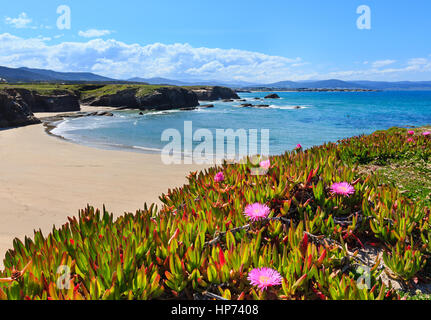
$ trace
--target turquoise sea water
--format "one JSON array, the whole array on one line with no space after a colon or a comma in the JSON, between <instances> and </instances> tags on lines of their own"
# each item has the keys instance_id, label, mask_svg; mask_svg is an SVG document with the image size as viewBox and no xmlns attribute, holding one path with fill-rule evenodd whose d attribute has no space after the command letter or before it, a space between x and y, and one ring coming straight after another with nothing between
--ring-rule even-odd
<instances>
[{"instance_id":1,"label":"turquoise sea water","mask_svg":"<svg viewBox=\"0 0 431 320\"><path fill-rule=\"evenodd\" d=\"M192 121L194 131L205 127L215 134L215 129L270 129L270 154L277 154L292 149L299 143L305 148L357 135L370 133L376 130L397 126L401 127L431 125L431 92L406 92L390 91L388 92L277 92L282 99L275 99L256 101L253 97L263 97L268 94L264 92L239 94L248 102L212 102L216 108L191 111L151 111L139 116L139 111L117 111L113 117L87 117L67 120L61 123L52 133L78 143L103 148L125 148L132 151L159 151L169 142L161 142L162 131L169 128L178 129L183 135L184 121ZM239 103L270 104L271 108L238 108ZM294 106L301 106L301 109L295 109ZM195 141L194 145L201 143Z\"/></svg>"}]
</instances>

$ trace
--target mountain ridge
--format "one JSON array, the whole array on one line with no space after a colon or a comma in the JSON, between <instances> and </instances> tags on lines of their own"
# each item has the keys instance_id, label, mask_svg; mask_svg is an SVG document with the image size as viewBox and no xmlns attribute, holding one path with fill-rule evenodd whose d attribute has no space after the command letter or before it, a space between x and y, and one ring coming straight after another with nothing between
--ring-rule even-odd
<instances>
[{"instance_id":1,"label":"mountain ridge","mask_svg":"<svg viewBox=\"0 0 431 320\"><path fill-rule=\"evenodd\" d=\"M193 80L188 81L171 79L160 77L146 78L136 77L126 80L122 80L101 76L94 73L86 72L61 72L45 69L40 69L23 67L19 68L11 68L0 66L0 81L13 83L20 82L101 82L124 83L132 82L146 84L152 84L182 86L221 86L240 89L247 89L251 90L255 89L268 88L269 90L278 89L358 89L381 90L431 90L431 81L398 81L394 82L362 80L346 81L337 79L319 80L295 81L286 80L267 84L261 84L243 81Z\"/></svg>"},{"instance_id":2,"label":"mountain ridge","mask_svg":"<svg viewBox=\"0 0 431 320\"><path fill-rule=\"evenodd\" d=\"M11 68L0 66L0 78L12 83L19 82L57 82L61 81L80 82L89 82L93 81L98 82L106 82L121 81L116 79L105 77L93 73L85 72L59 72L51 70L43 69L39 69L23 67L19 68Z\"/></svg>"}]
</instances>

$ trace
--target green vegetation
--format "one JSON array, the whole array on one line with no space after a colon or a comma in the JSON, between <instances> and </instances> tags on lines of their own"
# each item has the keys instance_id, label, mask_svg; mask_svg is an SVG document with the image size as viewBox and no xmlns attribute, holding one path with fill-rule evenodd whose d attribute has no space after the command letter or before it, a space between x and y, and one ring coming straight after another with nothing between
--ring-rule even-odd
<instances>
[{"instance_id":1,"label":"green vegetation","mask_svg":"<svg viewBox=\"0 0 431 320\"><path fill-rule=\"evenodd\" d=\"M419 290L413 294L401 292L400 295L403 300L431 300L431 295L429 294L425 294L421 293Z\"/></svg>"},{"instance_id":2,"label":"green vegetation","mask_svg":"<svg viewBox=\"0 0 431 320\"><path fill-rule=\"evenodd\" d=\"M7 89L16 88L34 91L42 95L46 95L67 92L76 94L84 99L93 97L95 98L107 95L112 95L125 90L136 90L138 96L144 96L152 93L159 88L164 87L168 87L170 86L152 85L126 84L60 84L43 83L39 84L16 84L12 85L8 84L0 84L0 89Z\"/></svg>"},{"instance_id":3,"label":"green vegetation","mask_svg":"<svg viewBox=\"0 0 431 320\"><path fill-rule=\"evenodd\" d=\"M54 228L47 237L37 230L33 239L14 240L13 249L8 251L4 260L5 270L0 273L0 299L192 299L195 295L239 299L326 299L380 300L401 299L400 294L379 276L385 274L404 283L419 282L429 278L431 246L430 209L421 201L413 201L401 193L396 178L391 184L381 183L381 175L363 169L372 165L384 166L399 161L428 164L431 156L431 138L416 130L413 135L402 129L393 129L320 146L304 151L300 149L270 159L271 166L265 175L252 175L255 164L229 164L190 174L188 185L170 191L160 197L164 204L160 210L151 205L134 214L126 214L116 220L107 211L100 212L89 207L60 228ZM282 282L262 292L247 279L253 269L272 268L282 276ZM371 263L366 287L362 281L366 262L360 253L371 247L379 251L382 257ZM270 210L263 219L253 222L243 213L248 206L257 203ZM67 266L71 278L57 274L59 266ZM334 183L346 182L350 189L336 188Z\"/></svg>"},{"instance_id":4,"label":"green vegetation","mask_svg":"<svg viewBox=\"0 0 431 320\"><path fill-rule=\"evenodd\" d=\"M380 169L379 172L381 175L381 182L396 185L405 196L415 201L423 201L426 206L431 207L431 166L430 162L405 160L406 161L398 161L391 164Z\"/></svg>"},{"instance_id":5,"label":"green vegetation","mask_svg":"<svg viewBox=\"0 0 431 320\"><path fill-rule=\"evenodd\" d=\"M361 166L361 169L366 173L375 172L380 175L379 180L381 184L388 184L398 188L403 195L415 201L423 202L424 205L431 207L431 163L427 161L409 153L408 149L398 155L384 160L371 157L371 160L366 164ZM424 127L414 130L419 134L427 131L431 131L431 127ZM389 130L389 132L403 132L402 129L394 128Z\"/></svg>"},{"instance_id":6,"label":"green vegetation","mask_svg":"<svg viewBox=\"0 0 431 320\"><path fill-rule=\"evenodd\" d=\"M142 97L151 94L156 90L162 87L166 87L168 86L154 85L106 85L90 90L82 91L81 89L82 94L82 98L97 97L116 94L122 91L129 90L136 90L136 95Z\"/></svg>"},{"instance_id":7,"label":"green vegetation","mask_svg":"<svg viewBox=\"0 0 431 320\"><path fill-rule=\"evenodd\" d=\"M72 93L78 91L80 86L78 85L68 85L54 84L50 84L46 83L48 84L0 84L0 90L5 89L15 89L13 88L21 89L25 89L29 90L34 91L42 95L45 95L54 94L57 92L64 92L66 91Z\"/></svg>"}]
</instances>

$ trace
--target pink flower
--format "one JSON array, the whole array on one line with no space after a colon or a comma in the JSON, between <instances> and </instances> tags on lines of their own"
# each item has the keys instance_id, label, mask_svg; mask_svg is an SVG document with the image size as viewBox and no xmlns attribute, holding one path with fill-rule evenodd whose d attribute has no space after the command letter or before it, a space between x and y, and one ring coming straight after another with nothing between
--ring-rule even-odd
<instances>
[{"instance_id":1,"label":"pink flower","mask_svg":"<svg viewBox=\"0 0 431 320\"><path fill-rule=\"evenodd\" d=\"M220 182L224 181L224 176L223 172L219 172L215 175L214 180L216 182Z\"/></svg>"},{"instance_id":2,"label":"pink flower","mask_svg":"<svg viewBox=\"0 0 431 320\"><path fill-rule=\"evenodd\" d=\"M355 189L353 186L346 182L342 182L340 183L334 183L331 187L330 189L332 194L342 195L345 196L349 197L351 195L355 193Z\"/></svg>"},{"instance_id":3,"label":"pink flower","mask_svg":"<svg viewBox=\"0 0 431 320\"><path fill-rule=\"evenodd\" d=\"M421 133L424 135L422 136L427 136L431 135L431 132L428 131L426 132Z\"/></svg>"},{"instance_id":4,"label":"pink flower","mask_svg":"<svg viewBox=\"0 0 431 320\"><path fill-rule=\"evenodd\" d=\"M263 267L265 268L256 268L249 272L248 279L253 286L256 286L262 291L266 290L268 287L280 285L282 282L282 278L278 271L269 268Z\"/></svg>"},{"instance_id":5,"label":"pink flower","mask_svg":"<svg viewBox=\"0 0 431 320\"><path fill-rule=\"evenodd\" d=\"M411 131L408 131L409 136L410 135L414 135L415 133L416 132L409 130Z\"/></svg>"},{"instance_id":6,"label":"pink flower","mask_svg":"<svg viewBox=\"0 0 431 320\"><path fill-rule=\"evenodd\" d=\"M410 143L414 141L414 139L412 138L408 138L407 141L408 142Z\"/></svg>"},{"instance_id":7,"label":"pink flower","mask_svg":"<svg viewBox=\"0 0 431 320\"><path fill-rule=\"evenodd\" d=\"M302 145L300 144L299 143L296 147L297 151L299 149L302 149Z\"/></svg>"},{"instance_id":8,"label":"pink flower","mask_svg":"<svg viewBox=\"0 0 431 320\"><path fill-rule=\"evenodd\" d=\"M252 221L256 221L267 218L270 212L271 211L269 207L263 204L258 203L254 203L245 207L244 214Z\"/></svg>"},{"instance_id":9,"label":"pink flower","mask_svg":"<svg viewBox=\"0 0 431 320\"><path fill-rule=\"evenodd\" d=\"M271 165L271 163L269 159L268 160L260 162L260 167L264 169L269 169Z\"/></svg>"}]
</instances>

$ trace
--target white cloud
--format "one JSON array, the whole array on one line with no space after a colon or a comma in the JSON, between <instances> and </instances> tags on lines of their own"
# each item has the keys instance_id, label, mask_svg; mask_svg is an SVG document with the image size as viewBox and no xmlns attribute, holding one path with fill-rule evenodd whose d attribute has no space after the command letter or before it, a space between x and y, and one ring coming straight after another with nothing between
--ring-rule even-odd
<instances>
[{"instance_id":1,"label":"white cloud","mask_svg":"<svg viewBox=\"0 0 431 320\"><path fill-rule=\"evenodd\" d=\"M342 78L348 80L356 80L362 77L370 79L374 78L376 80L382 80L381 76L387 78L383 80L389 80L387 77L391 77L395 76L399 80L401 80L400 77L409 73L427 72L431 71L431 60L419 58L417 59L412 59L408 60L406 65L402 67L398 68L388 68L378 69L373 67L372 69L356 70L343 71L333 72L328 73L326 76L331 78L335 77ZM396 78L391 80L397 80Z\"/></svg>"},{"instance_id":2,"label":"white cloud","mask_svg":"<svg viewBox=\"0 0 431 320\"><path fill-rule=\"evenodd\" d=\"M25 12L23 12L16 18L6 17L5 19L5 23L8 24L9 24L16 28L28 28L30 24L32 21Z\"/></svg>"},{"instance_id":3,"label":"white cloud","mask_svg":"<svg viewBox=\"0 0 431 320\"><path fill-rule=\"evenodd\" d=\"M300 80L338 78L349 80L367 79L374 80L392 80L415 79L420 73L424 79L431 70L431 57L410 59L403 63L399 61L400 67L396 68L383 67L391 65L393 60L382 60L387 62L363 64L364 69L332 71L327 69L317 73L319 66L315 67L300 58L289 58L242 50L199 47L193 47L188 44L167 44L157 43L145 45L135 44L128 44L115 40L92 39L82 42L63 42L59 44L48 43L49 38L21 38L8 33L0 34L0 65L12 67L19 67L24 66L36 68L44 68L60 71L71 71L92 72L114 78L125 79L137 76L142 77L162 77L192 81L197 79L230 81L239 80L251 82L268 83L283 80Z\"/></svg>"},{"instance_id":4,"label":"white cloud","mask_svg":"<svg viewBox=\"0 0 431 320\"><path fill-rule=\"evenodd\" d=\"M410 65L427 65L425 64L429 63L428 59L424 58L413 58L408 61L409 66Z\"/></svg>"},{"instance_id":5,"label":"white cloud","mask_svg":"<svg viewBox=\"0 0 431 320\"><path fill-rule=\"evenodd\" d=\"M127 78L135 76L146 77L155 77L160 76L181 79L203 79L226 80L265 81L293 78L300 73L293 71L291 65L303 62L300 58L288 58L277 56L272 56L256 52L233 49L205 48L206 47L195 48L188 44L169 44L156 43L143 46L138 44L129 44L111 39L109 40L95 39L84 42L65 42L58 44L50 44L38 38L25 39L6 33L0 35L0 65L15 67L24 66L53 69L59 71L88 71L116 78Z\"/></svg>"},{"instance_id":6,"label":"white cloud","mask_svg":"<svg viewBox=\"0 0 431 320\"><path fill-rule=\"evenodd\" d=\"M101 30L93 29L89 29L85 31L79 31L78 35L82 37L89 38L93 38L100 37L111 34L111 31L109 30Z\"/></svg>"},{"instance_id":7,"label":"white cloud","mask_svg":"<svg viewBox=\"0 0 431 320\"><path fill-rule=\"evenodd\" d=\"M374 67L372 68L379 68L387 66L392 64L396 62L396 60L391 60L387 59L389 60L381 60L373 62L372 66Z\"/></svg>"}]
</instances>

